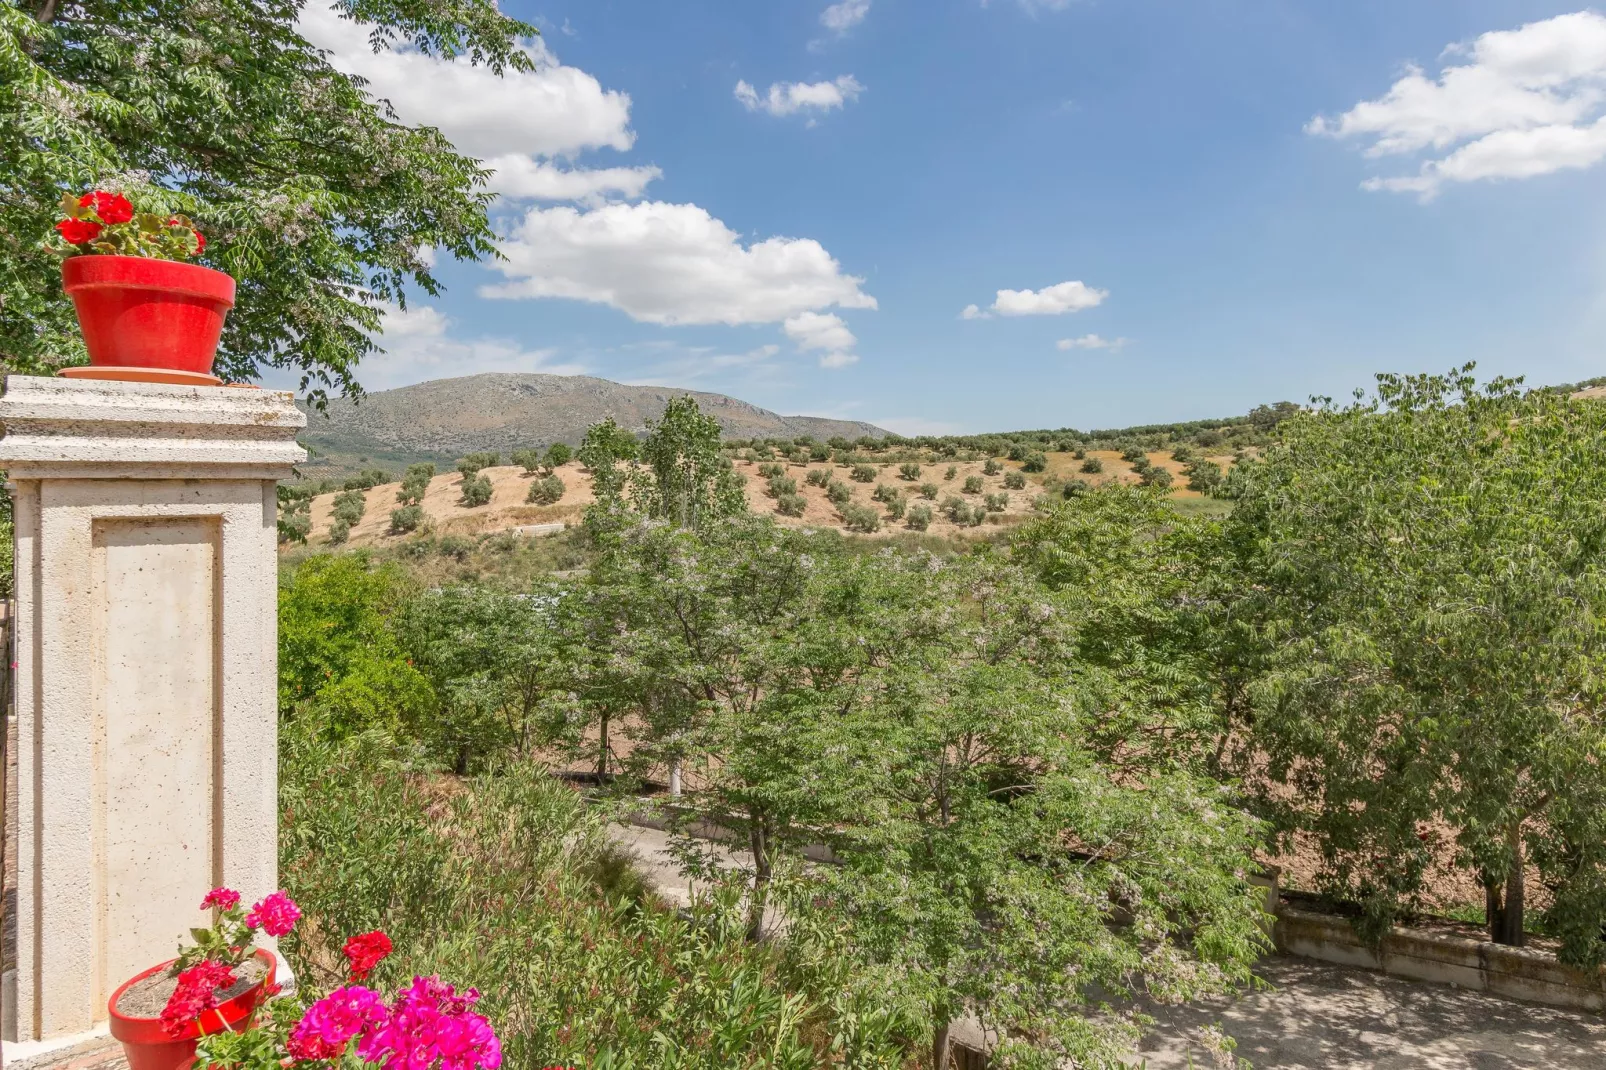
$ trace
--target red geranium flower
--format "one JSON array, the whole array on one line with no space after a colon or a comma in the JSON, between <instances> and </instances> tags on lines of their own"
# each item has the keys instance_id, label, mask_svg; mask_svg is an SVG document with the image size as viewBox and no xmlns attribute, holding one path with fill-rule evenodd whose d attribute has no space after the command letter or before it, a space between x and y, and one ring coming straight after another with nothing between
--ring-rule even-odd
<instances>
[{"instance_id":1,"label":"red geranium flower","mask_svg":"<svg viewBox=\"0 0 1606 1070\"><path fill-rule=\"evenodd\" d=\"M84 195L79 201L80 207L92 208L103 223L111 225L129 222L133 217L133 207L130 201L123 195L98 190Z\"/></svg>"},{"instance_id":2,"label":"red geranium flower","mask_svg":"<svg viewBox=\"0 0 1606 1070\"><path fill-rule=\"evenodd\" d=\"M56 224L55 228L65 241L73 245L84 245L94 240L101 232L103 228L100 224L90 220L63 219Z\"/></svg>"},{"instance_id":3,"label":"red geranium flower","mask_svg":"<svg viewBox=\"0 0 1606 1070\"><path fill-rule=\"evenodd\" d=\"M209 892L202 901L200 909L215 907L225 910L230 910L240 902L241 896L237 891L224 887L218 887Z\"/></svg>"},{"instance_id":4,"label":"red geranium flower","mask_svg":"<svg viewBox=\"0 0 1606 1070\"><path fill-rule=\"evenodd\" d=\"M195 255L200 255L204 250L206 243L205 237L197 230L193 231L197 244Z\"/></svg>"},{"instance_id":5,"label":"red geranium flower","mask_svg":"<svg viewBox=\"0 0 1606 1070\"><path fill-rule=\"evenodd\" d=\"M371 932L350 937L345 943L343 951L350 964L350 977L353 982L363 980L392 950L392 942L386 933L379 929Z\"/></svg>"}]
</instances>

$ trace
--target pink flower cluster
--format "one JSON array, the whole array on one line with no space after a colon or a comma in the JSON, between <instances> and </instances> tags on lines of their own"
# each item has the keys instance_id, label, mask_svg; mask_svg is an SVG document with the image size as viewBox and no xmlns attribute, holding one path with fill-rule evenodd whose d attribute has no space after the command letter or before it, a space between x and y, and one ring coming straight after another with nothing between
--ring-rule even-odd
<instances>
[{"instance_id":1,"label":"pink flower cluster","mask_svg":"<svg viewBox=\"0 0 1606 1070\"><path fill-rule=\"evenodd\" d=\"M177 1037L204 1012L218 1006L215 990L233 985L236 979L229 964L210 960L203 960L179 974L175 990L159 1016L162 1028L169 1036Z\"/></svg>"},{"instance_id":2,"label":"pink flower cluster","mask_svg":"<svg viewBox=\"0 0 1606 1070\"><path fill-rule=\"evenodd\" d=\"M271 937L282 937L289 933L301 915L301 911L288 894L278 890L257 903L245 919L246 926L254 930L260 928Z\"/></svg>"},{"instance_id":3,"label":"pink flower cluster","mask_svg":"<svg viewBox=\"0 0 1606 1070\"><path fill-rule=\"evenodd\" d=\"M285 1047L295 1060L337 1060L354 1037L357 1041L357 1052L365 1062L382 1064L385 1070L496 1070L501 1066L500 1043L486 1018L472 1010L480 995L473 989L459 996L452 986L433 977L415 977L412 986L399 992L393 1004L387 1008L376 993L357 984L337 990L314 1004L293 1030Z\"/></svg>"},{"instance_id":4,"label":"pink flower cluster","mask_svg":"<svg viewBox=\"0 0 1606 1070\"><path fill-rule=\"evenodd\" d=\"M203 899L199 909L217 908L223 910L232 910L241 900L240 892L224 887L212 889Z\"/></svg>"}]
</instances>

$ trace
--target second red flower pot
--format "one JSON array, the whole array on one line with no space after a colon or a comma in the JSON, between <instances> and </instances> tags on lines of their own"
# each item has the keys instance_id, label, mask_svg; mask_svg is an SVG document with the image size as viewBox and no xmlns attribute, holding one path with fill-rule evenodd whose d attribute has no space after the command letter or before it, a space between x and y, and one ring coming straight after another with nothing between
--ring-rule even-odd
<instances>
[{"instance_id":1,"label":"second red flower pot","mask_svg":"<svg viewBox=\"0 0 1606 1070\"><path fill-rule=\"evenodd\" d=\"M135 984L169 968L172 960L142 972L118 987L108 1003L111 1036L121 1041L130 1070L189 1070L195 1059L198 1039L202 1036L247 1027L264 999L276 990L276 958L271 952L257 948L252 954L267 967L263 979L242 993L205 1012L177 1037L169 1036L158 1018L133 1017L119 1013L117 1006L124 993Z\"/></svg>"},{"instance_id":2,"label":"second red flower pot","mask_svg":"<svg viewBox=\"0 0 1606 1070\"><path fill-rule=\"evenodd\" d=\"M193 264L140 257L86 254L63 261L63 288L72 297L93 368L166 371L176 373L175 378L209 378L227 312L234 304L235 280L223 272Z\"/></svg>"}]
</instances>

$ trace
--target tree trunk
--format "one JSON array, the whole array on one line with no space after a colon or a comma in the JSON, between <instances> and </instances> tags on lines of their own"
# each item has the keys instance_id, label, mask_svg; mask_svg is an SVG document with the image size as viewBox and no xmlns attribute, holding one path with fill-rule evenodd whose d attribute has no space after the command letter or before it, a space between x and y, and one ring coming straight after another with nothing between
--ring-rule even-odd
<instances>
[{"instance_id":1,"label":"tree trunk","mask_svg":"<svg viewBox=\"0 0 1606 1070\"><path fill-rule=\"evenodd\" d=\"M669 769L669 793L676 798L682 794L682 774L680 761L678 758L671 761Z\"/></svg>"},{"instance_id":2,"label":"tree trunk","mask_svg":"<svg viewBox=\"0 0 1606 1070\"><path fill-rule=\"evenodd\" d=\"M596 774L599 786L602 782L607 772L607 762L609 754L609 718L605 713L600 716L599 731L600 738Z\"/></svg>"},{"instance_id":3,"label":"tree trunk","mask_svg":"<svg viewBox=\"0 0 1606 1070\"><path fill-rule=\"evenodd\" d=\"M756 943L764 937L764 917L767 900L767 887L771 877L769 838L767 828L763 822L755 822L750 829L750 847L755 861L755 872L750 906L749 925L749 939Z\"/></svg>"},{"instance_id":4,"label":"tree trunk","mask_svg":"<svg viewBox=\"0 0 1606 1070\"><path fill-rule=\"evenodd\" d=\"M461 776L466 776L468 771L468 764L471 751L467 744L459 746L454 763L454 774Z\"/></svg>"},{"instance_id":5,"label":"tree trunk","mask_svg":"<svg viewBox=\"0 0 1606 1070\"><path fill-rule=\"evenodd\" d=\"M1491 874L1485 872L1482 876L1485 890L1486 920L1487 934L1491 942L1499 942L1500 935L1504 930L1504 911L1502 889L1498 879Z\"/></svg>"},{"instance_id":6,"label":"tree trunk","mask_svg":"<svg viewBox=\"0 0 1606 1070\"><path fill-rule=\"evenodd\" d=\"M1507 833L1511 859L1506 877L1503 909L1499 920L1500 924L1491 932L1491 939L1496 943L1516 947L1525 946L1524 916L1525 882L1523 845L1521 834L1521 821L1513 823Z\"/></svg>"},{"instance_id":7,"label":"tree trunk","mask_svg":"<svg viewBox=\"0 0 1606 1070\"><path fill-rule=\"evenodd\" d=\"M937 1026L934 1033L932 1050L933 1062L933 1070L946 1070L950 1053L950 1022L945 1018Z\"/></svg>"}]
</instances>

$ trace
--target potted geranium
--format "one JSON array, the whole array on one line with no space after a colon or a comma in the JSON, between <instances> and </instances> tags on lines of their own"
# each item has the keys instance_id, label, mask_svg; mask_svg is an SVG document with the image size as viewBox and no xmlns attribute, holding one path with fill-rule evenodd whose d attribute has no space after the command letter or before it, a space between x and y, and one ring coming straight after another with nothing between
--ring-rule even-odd
<instances>
[{"instance_id":1,"label":"potted geranium","mask_svg":"<svg viewBox=\"0 0 1606 1070\"><path fill-rule=\"evenodd\" d=\"M63 286L73 299L90 359L90 368L64 370L69 376L215 384L220 381L210 373L227 312L234 304L235 282L228 274L191 262L205 250L205 239L186 216L140 210L122 193L96 190L81 195L65 194L62 201L63 215L47 244L63 256Z\"/></svg>"},{"instance_id":2,"label":"potted geranium","mask_svg":"<svg viewBox=\"0 0 1606 1070\"><path fill-rule=\"evenodd\" d=\"M301 912L285 892L274 892L245 912L238 891L218 887L204 897L200 909L212 911L212 926L190 930L195 945L181 949L177 958L144 971L117 988L109 1002L110 1032L122 1043L131 1070L185 1070L193 1061L199 1036L248 1026L261 1002L276 991L276 957L269 951L252 947L258 931L276 938L290 933Z\"/></svg>"}]
</instances>

